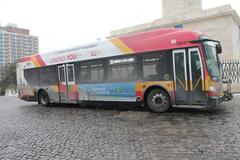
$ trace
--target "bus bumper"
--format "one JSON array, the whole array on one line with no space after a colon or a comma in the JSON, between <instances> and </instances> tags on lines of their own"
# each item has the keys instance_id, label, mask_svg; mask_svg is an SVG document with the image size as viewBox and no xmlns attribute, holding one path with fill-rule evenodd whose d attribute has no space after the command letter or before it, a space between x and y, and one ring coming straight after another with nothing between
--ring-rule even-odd
<instances>
[{"instance_id":1,"label":"bus bumper","mask_svg":"<svg viewBox=\"0 0 240 160\"><path fill-rule=\"evenodd\" d=\"M207 101L207 103L206 107L209 108L214 108L219 106L223 101L221 97L209 97Z\"/></svg>"},{"instance_id":2,"label":"bus bumper","mask_svg":"<svg viewBox=\"0 0 240 160\"><path fill-rule=\"evenodd\" d=\"M212 108L217 107L224 101L231 101L233 99L233 95L230 90L227 90L226 92L225 90L221 96L213 97L208 97L207 103L206 107L207 105L207 108Z\"/></svg>"},{"instance_id":3,"label":"bus bumper","mask_svg":"<svg viewBox=\"0 0 240 160\"><path fill-rule=\"evenodd\" d=\"M23 100L26 101L32 102L36 102L36 97L34 96L30 96L24 95L26 96L20 96L19 94L18 98Z\"/></svg>"}]
</instances>

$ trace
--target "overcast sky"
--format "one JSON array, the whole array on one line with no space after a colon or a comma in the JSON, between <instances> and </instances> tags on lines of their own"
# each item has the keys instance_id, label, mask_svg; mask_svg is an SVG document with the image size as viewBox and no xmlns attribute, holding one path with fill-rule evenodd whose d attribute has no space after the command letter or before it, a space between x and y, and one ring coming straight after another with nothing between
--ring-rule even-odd
<instances>
[{"instance_id":1,"label":"overcast sky","mask_svg":"<svg viewBox=\"0 0 240 160\"><path fill-rule=\"evenodd\" d=\"M20 27L30 29L32 35L39 36L40 53L41 53L70 47L94 41L98 38L103 38L109 35L109 31L113 30L152 21L153 20L160 19L162 15L162 7L161 0L0 0L0 21L2 25L6 25L8 23L15 23ZM203 8L205 9L223 5L226 4L231 4L233 8L237 10L238 14L240 14L240 0L203 0Z\"/></svg>"}]
</instances>

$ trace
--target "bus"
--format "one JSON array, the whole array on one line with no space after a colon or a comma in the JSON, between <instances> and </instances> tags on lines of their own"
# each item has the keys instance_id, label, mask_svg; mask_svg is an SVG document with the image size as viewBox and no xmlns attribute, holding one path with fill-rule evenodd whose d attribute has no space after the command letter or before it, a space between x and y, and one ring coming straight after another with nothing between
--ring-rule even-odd
<instances>
[{"instance_id":1,"label":"bus","mask_svg":"<svg viewBox=\"0 0 240 160\"><path fill-rule=\"evenodd\" d=\"M201 108L211 108L219 106L224 96L222 77L222 73L219 55L222 51L220 42L212 39L197 31L182 29L169 28L171 29L158 29L150 31L101 40L87 44L43 54L38 54L28 57L20 58L17 65L17 78L18 94L19 98L28 101L34 101L43 106L47 106L51 104L58 103L86 104L91 103L130 103L134 105L147 107L154 112L165 112L174 107Z\"/></svg>"}]
</instances>

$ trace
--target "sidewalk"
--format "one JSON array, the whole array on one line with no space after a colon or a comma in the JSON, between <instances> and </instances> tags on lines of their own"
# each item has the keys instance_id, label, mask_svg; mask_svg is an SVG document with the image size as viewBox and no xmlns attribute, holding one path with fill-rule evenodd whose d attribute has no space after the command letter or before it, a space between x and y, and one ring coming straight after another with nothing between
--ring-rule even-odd
<instances>
[{"instance_id":1,"label":"sidewalk","mask_svg":"<svg viewBox=\"0 0 240 160\"><path fill-rule=\"evenodd\" d=\"M231 92L235 94L240 94L240 84L231 84ZM224 84L223 89L226 90L227 90L227 86L228 85Z\"/></svg>"}]
</instances>

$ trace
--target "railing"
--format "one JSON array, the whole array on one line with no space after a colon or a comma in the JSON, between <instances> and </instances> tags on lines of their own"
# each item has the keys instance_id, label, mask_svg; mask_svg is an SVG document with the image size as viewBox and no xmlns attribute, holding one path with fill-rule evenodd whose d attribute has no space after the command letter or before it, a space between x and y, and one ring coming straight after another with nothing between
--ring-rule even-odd
<instances>
[{"instance_id":1,"label":"railing","mask_svg":"<svg viewBox=\"0 0 240 160\"><path fill-rule=\"evenodd\" d=\"M222 61L223 77L224 79L228 79L234 84L240 83L240 60L224 60Z\"/></svg>"}]
</instances>

